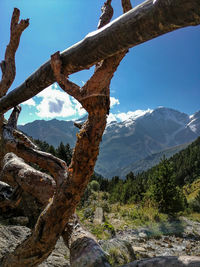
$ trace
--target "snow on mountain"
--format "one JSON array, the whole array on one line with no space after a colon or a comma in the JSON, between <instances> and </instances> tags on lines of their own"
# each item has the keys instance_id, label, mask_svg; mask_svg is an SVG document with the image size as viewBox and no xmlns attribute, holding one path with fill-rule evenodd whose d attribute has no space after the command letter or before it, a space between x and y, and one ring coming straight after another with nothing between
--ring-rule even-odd
<instances>
[{"instance_id":1,"label":"snow on mountain","mask_svg":"<svg viewBox=\"0 0 200 267\"><path fill-rule=\"evenodd\" d=\"M173 109L162 107L160 107L153 110L141 110L115 115L117 114L112 114L112 120L108 123L104 134L99 157L96 166L96 171L107 177L111 177L118 174L114 171L125 165L131 164L145 157L169 148L190 142L196 139L200 133L200 111L191 116Z\"/></svg>"},{"instance_id":2,"label":"snow on mountain","mask_svg":"<svg viewBox=\"0 0 200 267\"><path fill-rule=\"evenodd\" d=\"M106 130L105 130L100 148L100 152L95 170L99 173L106 177L111 177L115 175L118 175L117 170L129 165L155 153L165 150L169 148L190 142L196 139L200 134L200 110L191 116L173 109L162 107L154 109L131 111L127 113L115 114L111 113L108 117ZM18 127L23 131L34 138L46 141L54 146L58 146L60 142L69 143L73 147L76 140L76 134L78 130L72 121L59 121L55 119L50 121L37 121ZM75 122L83 123L87 118L85 117L80 120Z\"/></svg>"},{"instance_id":3,"label":"snow on mountain","mask_svg":"<svg viewBox=\"0 0 200 267\"><path fill-rule=\"evenodd\" d=\"M199 111L194 114L190 116L190 122L188 123L188 127L194 132L199 135L200 135L200 111Z\"/></svg>"},{"instance_id":4,"label":"snow on mountain","mask_svg":"<svg viewBox=\"0 0 200 267\"><path fill-rule=\"evenodd\" d=\"M126 113L122 113L116 114L110 113L107 119L107 127L111 126L110 125L110 123L117 122L125 122L125 123L127 127L130 123L143 116L146 114L153 112L153 110L149 109L145 110L142 110L130 111Z\"/></svg>"}]
</instances>

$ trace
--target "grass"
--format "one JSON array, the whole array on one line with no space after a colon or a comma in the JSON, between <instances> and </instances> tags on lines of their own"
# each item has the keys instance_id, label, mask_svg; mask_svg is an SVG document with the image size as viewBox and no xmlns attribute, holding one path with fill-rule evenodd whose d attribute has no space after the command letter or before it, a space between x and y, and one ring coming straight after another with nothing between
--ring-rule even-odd
<instances>
[{"instance_id":1,"label":"grass","mask_svg":"<svg viewBox=\"0 0 200 267\"><path fill-rule=\"evenodd\" d=\"M89 200L85 206L81 208L79 208L77 212L81 220L86 227L90 231L99 239L104 239L106 240L112 237L114 232L116 232L119 230L132 229L136 229L143 227L146 229L147 238L156 237L163 235L172 235L170 234L180 235L184 230L185 226L184 221L180 219L179 220L180 216L184 216L192 220L200 222L200 213L192 212L192 209L190 207L183 212L177 214L173 217L169 215L160 212L156 206L151 203L135 204L128 204L122 205L119 203L110 204L108 201L105 201L103 192L95 192L94 197L94 199L91 195ZM97 207L101 207L104 209L104 213L106 220L106 224L105 222L99 225L94 225L92 217L86 218L86 210L90 209L94 211ZM188 196L192 196L189 194L194 194L194 192L198 192L200 184L200 178L198 182L194 182L192 186L187 188Z\"/></svg>"},{"instance_id":2,"label":"grass","mask_svg":"<svg viewBox=\"0 0 200 267\"><path fill-rule=\"evenodd\" d=\"M118 248L113 248L109 250L108 255L109 253L108 258L107 256L109 262L111 266L115 267L116 266L121 266L119 265L128 263L128 259L129 260L126 254Z\"/></svg>"},{"instance_id":3,"label":"grass","mask_svg":"<svg viewBox=\"0 0 200 267\"><path fill-rule=\"evenodd\" d=\"M191 220L196 221L200 223L200 213L194 212L190 212L192 213L184 214L185 216L186 217Z\"/></svg>"},{"instance_id":4,"label":"grass","mask_svg":"<svg viewBox=\"0 0 200 267\"><path fill-rule=\"evenodd\" d=\"M187 201L191 201L193 199L197 196L199 191L200 191L200 178L196 180L191 184L185 185L183 189L184 191L184 193L187 199Z\"/></svg>"}]
</instances>

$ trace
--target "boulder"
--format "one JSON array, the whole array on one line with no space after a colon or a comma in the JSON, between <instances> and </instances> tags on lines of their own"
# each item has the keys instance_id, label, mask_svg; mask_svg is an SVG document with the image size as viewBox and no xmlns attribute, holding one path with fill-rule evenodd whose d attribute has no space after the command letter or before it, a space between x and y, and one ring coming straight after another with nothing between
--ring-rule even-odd
<instances>
[{"instance_id":1,"label":"boulder","mask_svg":"<svg viewBox=\"0 0 200 267\"><path fill-rule=\"evenodd\" d=\"M0 267L1 265L1 261L4 255L8 253L13 251L17 245L18 245L26 238L31 234L31 230L28 228L24 226L15 226L7 225L9 226L1 225L0 226ZM61 237L57 242L56 246L55 248L47 259L46 261L39 265L39 267L69 267L69 251L65 245Z\"/></svg>"},{"instance_id":2,"label":"boulder","mask_svg":"<svg viewBox=\"0 0 200 267\"><path fill-rule=\"evenodd\" d=\"M102 224L104 220L104 216L103 209L101 207L97 207L95 211L94 218L94 223L97 224Z\"/></svg>"},{"instance_id":3,"label":"boulder","mask_svg":"<svg viewBox=\"0 0 200 267\"><path fill-rule=\"evenodd\" d=\"M99 242L101 246L108 256L109 262L112 264L110 265L116 266L130 262L136 259L132 246L128 241L122 240L117 238L113 238L113 239L101 241Z\"/></svg>"},{"instance_id":4,"label":"boulder","mask_svg":"<svg viewBox=\"0 0 200 267\"><path fill-rule=\"evenodd\" d=\"M122 266L120 267L173 267L171 266L178 267L199 267L200 265L200 257L192 256L178 256L180 257L173 256L169 256L167 257L157 257L149 259L139 260L133 262Z\"/></svg>"}]
</instances>

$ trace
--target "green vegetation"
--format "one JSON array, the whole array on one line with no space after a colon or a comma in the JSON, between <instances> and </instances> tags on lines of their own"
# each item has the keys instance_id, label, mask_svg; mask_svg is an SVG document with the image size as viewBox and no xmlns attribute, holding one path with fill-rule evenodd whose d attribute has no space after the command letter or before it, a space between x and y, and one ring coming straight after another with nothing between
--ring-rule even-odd
<instances>
[{"instance_id":1,"label":"green vegetation","mask_svg":"<svg viewBox=\"0 0 200 267\"><path fill-rule=\"evenodd\" d=\"M70 164L72 155L72 149L71 149L69 144L64 145L63 142L60 142L60 145L56 148L54 148L54 146L48 144L47 142L39 140L34 140L34 142L42 151L50 153L55 156L58 157L66 162L68 166Z\"/></svg>"},{"instance_id":2,"label":"green vegetation","mask_svg":"<svg viewBox=\"0 0 200 267\"><path fill-rule=\"evenodd\" d=\"M127 253L124 253L121 249L117 248L112 248L109 250L108 259L108 260L111 266L120 266L121 264L128 263L129 260L126 254Z\"/></svg>"},{"instance_id":3,"label":"green vegetation","mask_svg":"<svg viewBox=\"0 0 200 267\"><path fill-rule=\"evenodd\" d=\"M159 165L154 174L150 182L150 187L147 192L146 195L150 197L157 205L160 211L164 213L172 213L184 210L184 209L186 205L186 199L180 187L176 186L175 176L173 172L173 170L169 162L164 158Z\"/></svg>"},{"instance_id":4,"label":"green vegetation","mask_svg":"<svg viewBox=\"0 0 200 267\"><path fill-rule=\"evenodd\" d=\"M116 230L120 230L129 227L134 228L140 226L148 226L151 230L149 234L156 236L165 233L172 233L178 229L182 230L182 225L177 219L175 223L170 222L172 217L177 218L180 214L195 220L200 221L200 137L185 149L169 159L163 158L160 163L147 171L136 175L132 172L126 175L126 178L123 180L116 176L111 179L106 179L99 175L94 173L88 186L83 196L77 212L82 222L87 226L90 231L100 239L108 239L114 236ZM49 152L59 157L64 160L69 164L72 154L72 150L68 144L60 143L59 147L55 149L53 146L49 146L46 142L42 142L38 140L36 142L42 150ZM105 215L105 220L103 224L99 225L94 225L93 220L96 207L102 207Z\"/></svg>"}]
</instances>

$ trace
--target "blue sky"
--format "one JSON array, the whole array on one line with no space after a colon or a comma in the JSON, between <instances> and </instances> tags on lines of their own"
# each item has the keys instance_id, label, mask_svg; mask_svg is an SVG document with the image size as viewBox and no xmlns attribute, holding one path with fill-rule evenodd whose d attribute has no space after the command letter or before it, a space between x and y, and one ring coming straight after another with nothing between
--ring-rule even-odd
<instances>
[{"instance_id":1,"label":"blue sky","mask_svg":"<svg viewBox=\"0 0 200 267\"><path fill-rule=\"evenodd\" d=\"M111 84L111 101L112 105L111 112L112 116L126 118L126 114L130 114L130 111L153 109L159 106L163 106L173 108L188 114L192 114L200 109L200 54L199 50L200 44L200 26L184 28L162 36L131 49L117 70ZM9 31L11 15L14 7L18 7L21 11L21 18L30 18L30 26L24 31L16 57L17 76L10 90L11 90L20 84L56 51L61 51L72 45L82 39L88 33L95 30L97 25L100 14L100 10L104 0L34 0L0 0L0 60L4 59L4 52L9 40ZM76 118L84 115L84 111L79 104L79 103L68 96L54 84L26 103L22 105L22 112L20 116L19 122L23 124L37 119L50 119L55 118L67 120ZM83 71L69 77L70 79L80 85L84 84L92 73L92 69L88 71ZM114 18L121 14L120 0L113 0L113 6L115 11ZM131 1L135 5L143 1Z\"/></svg>"}]
</instances>

